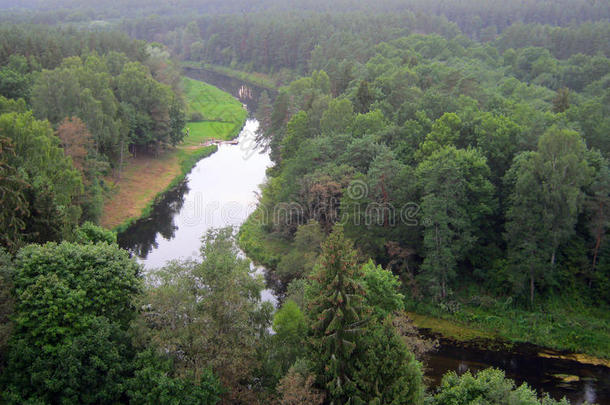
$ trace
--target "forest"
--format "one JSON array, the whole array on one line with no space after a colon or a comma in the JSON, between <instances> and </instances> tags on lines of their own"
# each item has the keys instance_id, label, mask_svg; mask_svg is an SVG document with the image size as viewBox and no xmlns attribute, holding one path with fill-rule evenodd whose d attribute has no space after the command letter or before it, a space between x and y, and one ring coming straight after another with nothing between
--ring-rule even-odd
<instances>
[{"instance_id":1,"label":"forest","mask_svg":"<svg viewBox=\"0 0 610 405\"><path fill-rule=\"evenodd\" d=\"M84 33L74 30L51 27L6 25L1 27L0 97L2 130L3 182L6 188L1 226L4 231L0 238L3 245L13 251L30 242L60 241L67 238L79 223L99 221L103 200L103 177L110 173L120 177L125 154L154 150L178 143L184 135L185 114L181 92L179 88L180 74L162 51L117 32Z\"/></svg>"},{"instance_id":2,"label":"forest","mask_svg":"<svg viewBox=\"0 0 610 405\"><path fill-rule=\"evenodd\" d=\"M510 347L521 342L580 356L610 368L610 168L610 4L597 0L337 1L116 1L92 3L74 0L0 0L0 402L11 404L274 404L569 405L568 401L510 379L503 370L449 371L437 385L427 377L428 359L440 342L421 332L414 318L459 329ZM109 179L116 180L138 155L159 160L183 144L189 127L208 127L187 102L189 92L209 101L181 69L205 67L266 84L253 115L260 125L255 137L273 161L260 190L257 207L242 226L203 230L196 259L170 260L162 268L148 269L117 243L117 232L99 226L103 208L112 195ZM268 288L280 299L276 306L261 297ZM242 117L230 116L232 137ZM205 105L220 118L223 106ZM264 277L253 265L264 266Z\"/></svg>"}]
</instances>

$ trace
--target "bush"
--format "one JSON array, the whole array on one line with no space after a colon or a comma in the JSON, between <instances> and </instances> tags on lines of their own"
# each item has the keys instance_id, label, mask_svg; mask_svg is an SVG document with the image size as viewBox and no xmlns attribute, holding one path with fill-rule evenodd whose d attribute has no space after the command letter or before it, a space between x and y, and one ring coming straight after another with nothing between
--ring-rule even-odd
<instances>
[{"instance_id":1,"label":"bush","mask_svg":"<svg viewBox=\"0 0 610 405\"><path fill-rule=\"evenodd\" d=\"M109 244L117 244L117 236L115 232L105 229L94 224L90 222L84 222L75 232L75 242L82 244L93 244L101 242L105 242Z\"/></svg>"},{"instance_id":2,"label":"bush","mask_svg":"<svg viewBox=\"0 0 610 405\"><path fill-rule=\"evenodd\" d=\"M130 373L131 352L128 329L135 316L134 298L141 291L141 281L138 275L140 268L127 252L114 245L104 243L83 245L64 242L60 244L30 245L20 250L14 261L13 281L15 301L13 333L9 341L8 360L3 375L0 403L118 403L123 395L123 381Z\"/></svg>"},{"instance_id":3,"label":"bush","mask_svg":"<svg viewBox=\"0 0 610 405\"><path fill-rule=\"evenodd\" d=\"M192 112L190 115L190 119L188 119L192 122L200 122L204 120L204 116L199 112Z\"/></svg>"},{"instance_id":4,"label":"bush","mask_svg":"<svg viewBox=\"0 0 610 405\"><path fill-rule=\"evenodd\" d=\"M468 371L460 377L454 372L447 373L443 378L437 393L431 398L430 405L437 405L451 404L456 405L484 404L491 405L508 405L512 404L531 405L569 405L568 400L555 401L547 396L539 399L535 391L525 384L517 387L513 380L506 378L503 371L490 368L479 372L474 375Z\"/></svg>"}]
</instances>

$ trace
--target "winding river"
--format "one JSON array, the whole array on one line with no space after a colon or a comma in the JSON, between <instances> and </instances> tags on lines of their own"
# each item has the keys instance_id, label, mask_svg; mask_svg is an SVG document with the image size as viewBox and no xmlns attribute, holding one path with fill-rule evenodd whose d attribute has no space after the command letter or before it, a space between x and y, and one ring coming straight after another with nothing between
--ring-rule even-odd
<instances>
[{"instance_id":1,"label":"winding river","mask_svg":"<svg viewBox=\"0 0 610 405\"><path fill-rule=\"evenodd\" d=\"M169 260L197 257L201 236L209 229L224 226L239 226L256 207L259 185L265 181L266 170L271 164L268 154L259 148L254 141L254 133L259 124L255 119L249 118L239 136L237 145L221 145L216 153L198 162L182 184L168 193L155 205L150 216L139 220L119 235L119 244L134 253L145 267L150 269L164 265ZM510 351L485 350L477 346L466 346L442 339L439 349L428 356L426 374L433 384L438 384L442 375L451 369L460 372L468 370L474 371L493 366L505 370L508 376L558 398L565 396L577 404L586 401L603 405L610 405L610 369L602 366L585 365L574 361L541 357L537 355L539 348L529 345L516 346ZM186 74L195 79L206 81L236 96L254 112L256 103L263 89L211 71L192 69L187 69ZM270 290L265 290L262 299L277 302Z\"/></svg>"}]
</instances>

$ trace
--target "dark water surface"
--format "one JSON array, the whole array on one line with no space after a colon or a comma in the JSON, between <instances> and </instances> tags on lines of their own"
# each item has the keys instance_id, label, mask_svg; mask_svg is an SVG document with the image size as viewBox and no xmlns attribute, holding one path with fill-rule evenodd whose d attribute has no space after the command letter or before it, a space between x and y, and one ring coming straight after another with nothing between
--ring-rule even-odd
<instances>
[{"instance_id":1,"label":"dark water surface","mask_svg":"<svg viewBox=\"0 0 610 405\"><path fill-rule=\"evenodd\" d=\"M457 344L451 341L441 339L439 349L433 353L427 356L426 363L427 367L426 374L436 386L445 372L453 370L462 373L468 370L473 372L490 367L494 367L504 370L507 376L515 380L518 384L525 383L539 392L549 393L554 399L559 399L565 396L574 404L580 404L586 401L603 405L610 405L610 368L583 364L579 362L561 359L542 357L537 354L543 349L527 344L517 345L511 350L487 350L479 344L468 346ZM566 377L576 381L565 382Z\"/></svg>"},{"instance_id":2,"label":"dark water surface","mask_svg":"<svg viewBox=\"0 0 610 405\"><path fill-rule=\"evenodd\" d=\"M256 207L259 185L265 181L265 171L271 164L268 154L255 145L254 132L259 124L255 119L249 119L239 137L239 145L220 145L218 152L198 162L182 184L165 195L153 209L150 217L139 220L119 236L119 244L134 253L148 269L164 265L168 260L196 257L202 235L210 228L232 225L239 226ZM558 399L565 396L576 404L586 401L603 405L610 405L610 369L602 366L585 365L574 361L544 358L537 355L538 349L529 345L519 346L510 351L487 350L476 346L468 347L446 340L441 340L439 350L428 356L426 375L434 384L438 384L443 374L451 370L462 372L468 370L475 371L490 367L500 368L519 383L526 382L538 391L544 391ZM253 111L263 89L214 72L198 69L186 69L186 74L192 78L208 82L236 96ZM276 302L270 289L263 293L263 299ZM571 382L564 381L565 376L570 376Z\"/></svg>"}]
</instances>

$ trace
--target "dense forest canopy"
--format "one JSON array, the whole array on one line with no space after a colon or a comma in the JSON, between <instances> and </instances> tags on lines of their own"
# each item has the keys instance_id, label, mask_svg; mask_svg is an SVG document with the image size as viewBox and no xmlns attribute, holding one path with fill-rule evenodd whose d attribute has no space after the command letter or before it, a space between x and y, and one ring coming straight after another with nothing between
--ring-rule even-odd
<instances>
[{"instance_id":1,"label":"dense forest canopy","mask_svg":"<svg viewBox=\"0 0 610 405\"><path fill-rule=\"evenodd\" d=\"M572 292L582 287L582 298L607 301L607 247L600 243L603 235L593 223L607 223L607 191L593 190L606 182L609 149L607 108L610 61L599 46L608 44L594 41L573 55L553 43L554 30L538 31L546 46L508 47L527 25L508 29L494 41L483 43L460 36L411 34L374 45L362 46L359 37L346 35L344 42L326 38L316 45L305 64L311 73L281 88L272 109L262 106L259 116L276 164L262 198L267 207L297 203L301 210L276 219L266 230L294 241L300 227L315 219L327 232L335 222L345 222L346 232L366 254L385 264L397 261L401 249L410 251L411 273L404 275L421 287L426 284L445 300L451 280L471 280L491 291L502 293L511 284L525 295L525 279L529 280L528 295L532 304L535 290ZM417 225L398 220L364 225L368 207L397 210L411 202L419 209ZM293 264L302 260L286 256L264 260L285 282L300 275ZM295 47L272 48L280 54L267 61L254 58L254 66L278 70L299 62L288 55ZM204 42L202 59L227 64L230 59L214 59L214 49L206 48L216 37ZM362 183L367 193L354 202L349 189L356 182ZM521 266L536 257L540 260L522 280ZM239 46L228 43L226 48L233 52L233 66L240 66ZM589 28L602 38L609 28L606 22ZM574 38L585 31L581 26L567 29ZM577 250L581 255L581 268L573 264ZM525 247L524 234L533 237ZM396 243L400 250L388 248Z\"/></svg>"},{"instance_id":2,"label":"dense forest canopy","mask_svg":"<svg viewBox=\"0 0 610 405\"><path fill-rule=\"evenodd\" d=\"M9 175L3 182L4 192L11 196L2 225L7 231L2 238L2 244L12 249L25 242L59 241L70 234L74 226L85 221L98 221L103 201L103 175L120 175L125 155L143 150L154 150L178 143L184 135L184 107L179 83L180 77L167 52L132 39L118 32L84 32L72 29L27 25L2 25L0 38L0 108L3 131L0 135L6 146L1 152ZM73 173L73 180L58 178Z\"/></svg>"},{"instance_id":3,"label":"dense forest canopy","mask_svg":"<svg viewBox=\"0 0 610 405\"><path fill-rule=\"evenodd\" d=\"M414 312L500 338L610 358L610 246L607 239L610 220L610 6L603 0L498 0L276 1L152 1L0 0L0 399L5 403L358 404L564 404L508 379L501 370L446 374L437 388L425 378L427 353L439 343L422 337L411 321ZM184 139L187 117L181 67L213 69L246 78L265 78L269 92L262 92L255 115L261 125L256 136L274 161L261 191L259 206L238 232L231 228L209 230L202 238L198 257L146 270L117 245L116 233L97 226L105 198L112 194L106 179L118 179L130 159L143 155L160 161ZM260 298L266 284L279 295L278 308ZM243 252L266 269L266 279L255 272Z\"/></svg>"}]
</instances>

